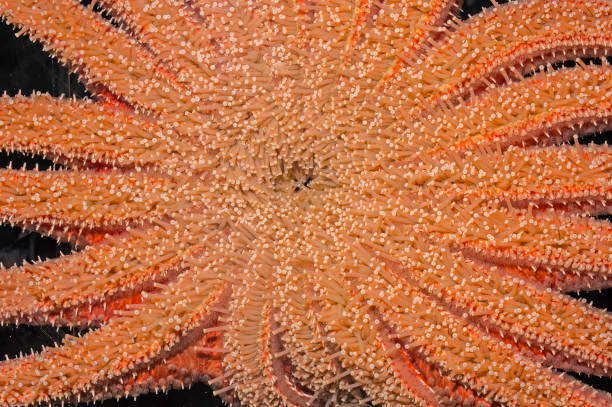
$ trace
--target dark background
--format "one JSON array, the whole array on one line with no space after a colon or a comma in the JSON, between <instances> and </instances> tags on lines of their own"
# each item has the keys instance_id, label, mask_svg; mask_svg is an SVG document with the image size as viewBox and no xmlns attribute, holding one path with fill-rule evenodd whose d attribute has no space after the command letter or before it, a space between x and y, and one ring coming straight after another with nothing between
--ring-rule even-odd
<instances>
[{"instance_id":1,"label":"dark background","mask_svg":"<svg viewBox=\"0 0 612 407\"><path fill-rule=\"evenodd\" d=\"M47 92L57 97L62 94L79 98L87 95L84 86L62 66L43 52L41 46L30 42L26 37L16 38L13 29L0 22L0 89L10 95L14 95L20 92L26 96L35 91ZM0 225L0 261L6 266L33 260L39 256L44 259L58 256L60 249L64 254L71 250L67 244L58 245L55 240L14 228ZM50 346L57 342L68 332L74 334L78 332L62 328L58 329L47 327L0 327L0 358L5 354L12 358L22 352L30 352L30 349L40 350L43 345ZM171 391L166 394L152 395L144 395L135 400L131 399L111 400L104 402L102 406L219 406L223 405L219 399L212 396L210 389L204 384L198 384L186 391ZM31 169L37 162L42 170L51 167L53 163L38 157L28 157L18 154L8 154L0 151L0 167L6 167L9 161L13 161L13 167L25 165ZM611 289L600 292L573 294L594 302L599 308L609 308L612 303ZM464 18L478 12L484 7L492 6L489 1L479 0L466 0L460 17ZM606 391L612 391L612 380L576 375L579 380ZM581 142L610 142L612 137L608 133L591 135L583 138ZM602 217L610 220L609 216Z\"/></svg>"}]
</instances>

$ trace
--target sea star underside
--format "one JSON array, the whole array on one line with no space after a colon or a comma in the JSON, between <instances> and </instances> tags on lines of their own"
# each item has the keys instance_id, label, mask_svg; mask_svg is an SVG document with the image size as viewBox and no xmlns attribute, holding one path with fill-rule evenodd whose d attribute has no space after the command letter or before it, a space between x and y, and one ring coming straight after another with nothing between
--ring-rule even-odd
<instances>
[{"instance_id":1,"label":"sea star underside","mask_svg":"<svg viewBox=\"0 0 612 407\"><path fill-rule=\"evenodd\" d=\"M611 395L583 385L558 369L610 377L612 366L612 316L563 292L610 287L612 226L592 216L608 213L612 204L612 152L608 146L567 143L575 137L612 129L612 2L607 0L526 0L494 6L464 22L457 18L458 0L98 0L95 8L70 0L0 0L0 15L80 75L95 99L71 100L40 94L0 98L0 145L3 150L41 155L64 165L56 171L0 170L0 212L4 222L71 242L80 250L58 258L0 270L0 317L1 323L89 327L87 334L66 337L60 345L0 362L0 406L86 401L131 395L206 380L229 403L257 406L325 406L346 403L429 406L612 406Z\"/></svg>"}]
</instances>

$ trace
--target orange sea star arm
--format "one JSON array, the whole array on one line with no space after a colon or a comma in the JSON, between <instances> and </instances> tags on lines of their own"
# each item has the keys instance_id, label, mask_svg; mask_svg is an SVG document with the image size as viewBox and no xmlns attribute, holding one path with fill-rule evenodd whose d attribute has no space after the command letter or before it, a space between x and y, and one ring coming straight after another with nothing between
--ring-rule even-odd
<instances>
[{"instance_id":1,"label":"orange sea star arm","mask_svg":"<svg viewBox=\"0 0 612 407\"><path fill-rule=\"evenodd\" d=\"M154 219L161 217L170 210L166 203L174 193L176 186L171 180L144 174L138 172L102 171L89 170L83 171L60 170L56 171L0 170L0 216L13 224L33 229L42 228L44 232L52 234L54 228L58 235L67 240L78 239L78 229L122 229L131 224L136 225L150 222Z\"/></svg>"},{"instance_id":2,"label":"orange sea star arm","mask_svg":"<svg viewBox=\"0 0 612 407\"><path fill-rule=\"evenodd\" d=\"M479 153L470 153L467 157L456 154L445 154L428 161L401 165L389 168L387 177L396 177L402 179L410 185L456 192L471 199L483 199L514 208L527 209L530 205L535 212L553 208L569 213L587 213L594 214L605 213L612 203L612 186L609 181L612 171L612 150L607 146L572 146L566 145L527 149L512 147L503 153L493 152L487 154Z\"/></svg>"},{"instance_id":3,"label":"orange sea star arm","mask_svg":"<svg viewBox=\"0 0 612 407\"><path fill-rule=\"evenodd\" d=\"M438 394L457 400L481 401L485 405L500 403L516 406L596 406L609 405L612 401L608 395L601 392L583 389L580 383L570 378L564 377L527 356L522 354L485 331L475 328L472 322L468 323L469 312L462 314L448 308L415 286L415 281L401 283L396 279L392 285L388 285L387 280L395 278L389 273L380 273L367 286L375 293L381 289L380 295L372 296L371 307L378 312L376 321L379 328L379 337L388 343L389 348L395 349L396 354L390 353L395 369L400 370L406 366L408 360L412 360Z\"/></svg>"},{"instance_id":4,"label":"orange sea star arm","mask_svg":"<svg viewBox=\"0 0 612 407\"><path fill-rule=\"evenodd\" d=\"M523 146L537 144L550 144L599 131L605 131L612 128L612 85L609 80L612 68L605 62L603 66L586 66L582 68L566 68L551 72L541 73L521 81L494 88L490 88L467 102L459 104L450 109L438 105L433 111L416 119L411 120L406 116L389 125L389 130L397 134L388 141L398 145L397 157L410 157L416 154L440 154L448 150L463 153L485 148L505 150L509 145Z\"/></svg>"},{"instance_id":5,"label":"orange sea star arm","mask_svg":"<svg viewBox=\"0 0 612 407\"><path fill-rule=\"evenodd\" d=\"M466 318L500 341L512 346L539 361L568 370L606 376L612 374L612 340L608 331L612 318L610 313L587 306L569 296L543 289L529 281L522 281L510 274L505 273L502 267L491 267L478 262L472 262L462 255L440 252L424 254L423 265L433 265L429 267L415 265L402 269L394 269L402 276L453 312ZM486 281L488 289L481 289Z\"/></svg>"},{"instance_id":6,"label":"orange sea star arm","mask_svg":"<svg viewBox=\"0 0 612 407\"><path fill-rule=\"evenodd\" d=\"M324 235L322 245L330 250L317 249L313 261L325 264L325 272L311 274L322 306L318 316L327 323L328 335L343 351L339 357L348 372L372 398L366 400L392 400L408 402L407 394L412 394L412 403L426 401L426 405L441 406L452 400L479 402L486 406L501 403L517 406L543 405L594 406L609 405L612 401L607 394L585 389L577 382L541 365L549 355L541 356L537 334L529 333L530 347L522 348L506 342L484 322L488 313L477 307L481 300L485 308L497 298L489 289L489 284L497 290L499 285L507 289L506 302L510 305L523 302L525 308L540 315L533 294L534 288L525 283L518 287L510 277L487 270L479 273L470 267L469 261L453 257L452 251L445 253L438 238L435 246L419 241L391 244L377 252L366 248L365 244L355 244L352 253L339 249L338 240L326 241ZM580 303L564 296L548 293L546 297L566 324L578 317L581 331L567 332L569 327L548 326L540 331L552 335L545 345L555 344L556 363L565 363L563 367L585 371L604 372L608 365L606 361L609 339L605 328L611 321L608 313L586 308ZM409 259L404 265L389 260L392 256L382 250L392 251L394 247ZM523 328L530 322L514 318ZM572 339L576 341L571 351L566 345ZM514 333L525 330L503 326ZM583 330L596 337L584 339ZM541 310L541 319L546 320L546 311ZM464 297L451 296L457 293L464 293ZM343 240L348 243L352 239L347 236ZM305 253L311 252L304 244Z\"/></svg>"},{"instance_id":7,"label":"orange sea star arm","mask_svg":"<svg viewBox=\"0 0 612 407\"><path fill-rule=\"evenodd\" d=\"M234 374L229 381L232 390L240 398L247 398L259 404L272 405L291 405L286 393L280 391L275 384L278 379L272 369L273 356L269 343L271 336L270 303L268 282L274 267L274 259L269 247L270 241L261 237L250 242L250 259L244 268L237 270L236 278L245 283L236 287L230 307L232 313L238 317L229 321L229 329L224 338L224 345L229 351L224 360L224 365L229 367ZM241 278L240 274L247 270L250 272L248 279Z\"/></svg>"},{"instance_id":8,"label":"orange sea star arm","mask_svg":"<svg viewBox=\"0 0 612 407\"><path fill-rule=\"evenodd\" d=\"M477 220L465 229L460 248L468 257L502 266L531 268L533 273L522 273L537 281L543 280L546 284L562 290L603 288L612 285L612 263L610 258L612 242L612 230L607 222L582 218L543 214L533 217L520 210L516 210L514 216L510 216L504 211L496 214L492 209L491 216L487 221ZM469 231L477 224L487 228L485 233Z\"/></svg>"},{"instance_id":9,"label":"orange sea star arm","mask_svg":"<svg viewBox=\"0 0 612 407\"><path fill-rule=\"evenodd\" d=\"M157 220L144 229L132 228L126 233L116 236L107 234L102 242L85 248L77 253L46 261L0 271L0 280L3 294L0 300L0 315L3 322L28 322L38 324L48 323L59 324L97 324L105 321L111 316L114 309L123 307L127 302L140 302L140 291L155 291L159 284L165 284L172 281L186 270L202 266L206 261L208 252L226 238L226 234L214 220L211 211L202 210L203 215L211 219L207 222L198 222L199 214L195 215L195 222L186 227L175 221Z\"/></svg>"},{"instance_id":10,"label":"orange sea star arm","mask_svg":"<svg viewBox=\"0 0 612 407\"><path fill-rule=\"evenodd\" d=\"M608 1L557 0L544 3L534 0L513 4L505 4L486 11L480 15L459 25L424 57L421 62L408 65L401 69L384 88L384 95L399 100L410 116L438 103L453 103L457 98L470 97L470 91L477 92L491 84L500 84L504 82L523 78L522 74L538 67L542 59L551 63L579 57L594 57L606 55L612 48L612 38L608 35L612 30L612 6ZM560 25L564 28L562 34L557 30ZM419 82L419 87L414 86L415 79ZM513 73L512 69L519 70L518 74ZM522 23L528 18L529 24Z\"/></svg>"},{"instance_id":11,"label":"orange sea star arm","mask_svg":"<svg viewBox=\"0 0 612 407\"><path fill-rule=\"evenodd\" d=\"M329 164L328 159L337 149L342 150L338 138L339 134L350 137L360 133L362 123L366 118L355 117L367 96L374 92L376 83L398 63L402 63L403 52L419 52L425 41L438 34L438 28L442 26L461 1L451 0L435 0L425 3L418 1L396 1L384 2L373 0L356 0L318 3L310 1L297 2L301 19L301 32L305 48L310 52L302 60L306 89L317 89L317 92L307 92L303 102L303 116L315 118L303 129L313 143L311 149L318 153L315 157L318 166L324 167Z\"/></svg>"},{"instance_id":12,"label":"orange sea star arm","mask_svg":"<svg viewBox=\"0 0 612 407\"><path fill-rule=\"evenodd\" d=\"M592 146L588 147L578 146L564 146L525 150L515 149L499 156L495 155L474 160L472 164L463 168L468 175L457 183L468 181L469 185L465 193L500 201L504 205L524 209L530 206L535 210L544 210L552 208L569 213L596 214L605 213L612 204L612 186L610 179L612 172L612 149L606 146ZM487 180L481 177L483 171L488 174Z\"/></svg>"},{"instance_id":13,"label":"orange sea star arm","mask_svg":"<svg viewBox=\"0 0 612 407\"><path fill-rule=\"evenodd\" d=\"M3 0L0 4L1 13L8 22L19 27L33 39L42 42L47 49L64 63L79 73L85 81L95 88L99 83L124 100L146 109L158 112L167 111L171 105L174 109L183 96L165 71L157 69L152 56L127 35L118 30L91 10L70 0L55 0L43 2L27 1Z\"/></svg>"},{"instance_id":14,"label":"orange sea star arm","mask_svg":"<svg viewBox=\"0 0 612 407\"><path fill-rule=\"evenodd\" d=\"M28 97L17 96L10 98L5 96L0 99L0 145L4 150L38 154L70 166L78 166L151 167L163 160L169 161L191 151L192 146L175 137L170 137L154 124L125 113L107 108L88 100L57 99L45 94L39 94Z\"/></svg>"},{"instance_id":15,"label":"orange sea star arm","mask_svg":"<svg viewBox=\"0 0 612 407\"><path fill-rule=\"evenodd\" d=\"M339 381L355 383L340 363L341 354L338 347L330 341L326 334L326 327L319 315L321 306L313 288L314 283L310 277L314 269L310 258L301 255L299 233L295 232L292 238L283 242L278 253L286 260L279 266L274 285L272 305L275 310L274 318L279 328L271 333L280 337L288 359L293 365L293 377L300 383L308 383L308 388L312 393L313 401L322 401L327 391ZM284 289L288 283L290 288ZM358 393L356 388L353 392Z\"/></svg>"},{"instance_id":16,"label":"orange sea star arm","mask_svg":"<svg viewBox=\"0 0 612 407\"><path fill-rule=\"evenodd\" d=\"M84 396L97 399L107 395L104 387L113 381L132 377L128 369L145 370L155 361L172 356L201 338L203 328L216 325L220 311L212 311L211 307L224 307L231 292L229 285L210 277L209 270L202 270L202 282L198 273L181 278L167 287L163 292L149 294L142 304L133 306L99 329L78 338L73 337L65 338L62 346L44 350L40 353L0 363L0 405L30 404L58 399L71 400ZM194 278L200 284L193 284Z\"/></svg>"}]
</instances>

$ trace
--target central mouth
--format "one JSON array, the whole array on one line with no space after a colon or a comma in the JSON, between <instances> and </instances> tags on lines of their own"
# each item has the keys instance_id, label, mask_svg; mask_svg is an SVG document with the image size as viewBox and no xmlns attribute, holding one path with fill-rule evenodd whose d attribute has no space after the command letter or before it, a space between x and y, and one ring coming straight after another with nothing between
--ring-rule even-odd
<instances>
[{"instance_id":1,"label":"central mouth","mask_svg":"<svg viewBox=\"0 0 612 407\"><path fill-rule=\"evenodd\" d=\"M311 189L313 181L317 178L318 173L318 169L314 161L310 164L306 164L297 162L293 162L289 167L285 167L284 163L281 162L281 166L282 174L274 179L274 190L277 192L290 192L297 193L301 191Z\"/></svg>"}]
</instances>

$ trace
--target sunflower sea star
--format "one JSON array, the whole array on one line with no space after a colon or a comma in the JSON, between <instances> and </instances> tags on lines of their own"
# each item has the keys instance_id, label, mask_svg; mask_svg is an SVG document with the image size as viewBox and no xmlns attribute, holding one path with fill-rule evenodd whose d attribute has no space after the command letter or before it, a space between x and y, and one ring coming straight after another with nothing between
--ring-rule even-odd
<instances>
[{"instance_id":1,"label":"sunflower sea star","mask_svg":"<svg viewBox=\"0 0 612 407\"><path fill-rule=\"evenodd\" d=\"M612 375L612 315L562 293L611 286L611 224L586 216L608 213L612 204L612 152L608 146L562 144L573 137L612 129L612 69L606 57L612 53L612 2L605 0L526 0L494 6L464 22L457 19L458 0L99 0L95 9L70 0L0 0L0 15L80 75L96 99L74 100L38 95L0 98L0 148L42 155L66 166L58 171L0 170L0 211L4 222L71 242L81 250L55 259L0 270L0 319L1 323L92 327L84 336L67 336L59 346L0 362L0 406L102 400L206 380L229 403L258 406L324 406L346 403L429 406L612 406L612 398L556 370ZM552 63L576 61L576 67L553 68Z\"/></svg>"}]
</instances>

